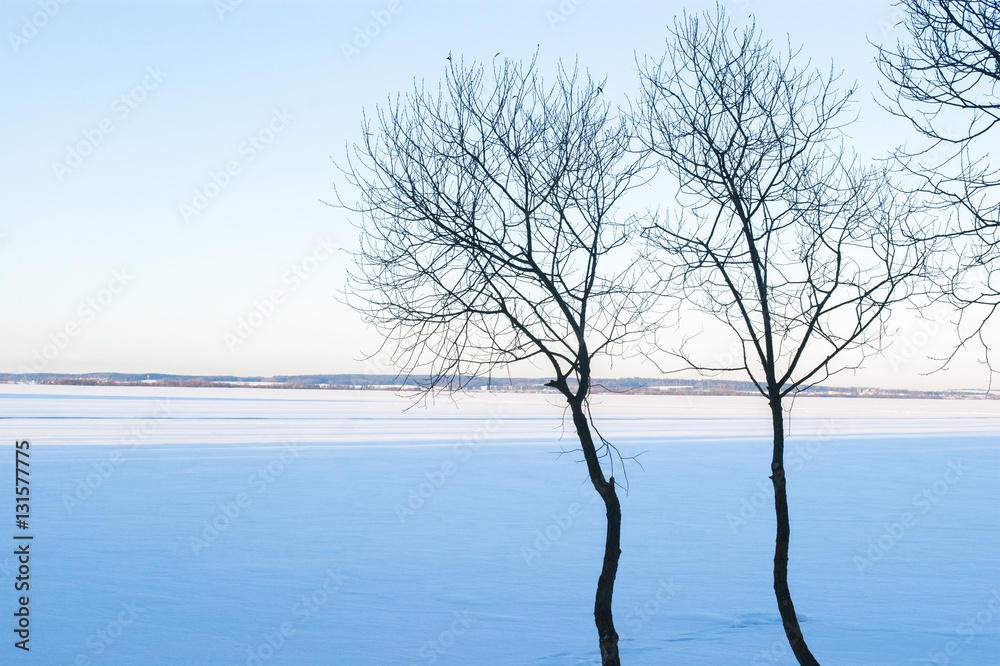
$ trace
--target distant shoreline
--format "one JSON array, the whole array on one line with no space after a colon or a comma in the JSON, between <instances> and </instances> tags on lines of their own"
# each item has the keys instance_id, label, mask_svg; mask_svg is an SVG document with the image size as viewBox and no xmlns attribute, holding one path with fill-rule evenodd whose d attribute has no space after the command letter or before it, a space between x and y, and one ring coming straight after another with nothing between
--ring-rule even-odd
<instances>
[{"instance_id":1,"label":"distant shoreline","mask_svg":"<svg viewBox=\"0 0 1000 666\"><path fill-rule=\"evenodd\" d=\"M257 376L246 377L223 375L215 376L113 373L62 374L51 373L0 374L0 384L23 384L65 386L82 386L216 388L257 388L280 389L404 391L420 390L427 377L415 376L404 378L392 375L336 374L327 375ZM591 392L633 395L721 396L761 396L750 381L707 379L631 378L597 380ZM999 394L982 390L945 390L937 391L890 389L863 387L833 387L820 385L803 392L803 396L830 397L937 399L997 399ZM503 379L465 378L452 385L452 390L522 393L555 393L541 378L509 378Z\"/></svg>"}]
</instances>

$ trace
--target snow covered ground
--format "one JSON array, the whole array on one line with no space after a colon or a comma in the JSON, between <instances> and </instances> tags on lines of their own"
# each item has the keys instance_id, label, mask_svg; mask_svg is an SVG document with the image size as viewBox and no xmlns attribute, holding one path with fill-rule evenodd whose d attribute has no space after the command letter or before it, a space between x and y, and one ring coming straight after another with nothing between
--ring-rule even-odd
<instances>
[{"instance_id":1,"label":"snow covered ground","mask_svg":"<svg viewBox=\"0 0 1000 666\"><path fill-rule=\"evenodd\" d=\"M273 390L47 387L0 385L6 453L0 453L0 496L12 496L15 437L31 439L31 653L14 649L15 565L12 547L0 554L0 614L7 618L0 662L7 664L539 664L598 664L591 605L603 548L604 515L577 454L557 455L575 446L554 395L479 394L404 412L408 400L386 392ZM825 665L1000 663L1000 402L798 398L791 416L787 458L792 526L790 579L794 600L811 649ZM773 508L768 477L769 417L762 399L661 396L598 396L592 410L602 433L643 465L628 467L629 494L623 497L623 551L614 595L624 664L792 664L771 592ZM7 537L14 535L13 501L7 502Z\"/></svg>"}]
</instances>

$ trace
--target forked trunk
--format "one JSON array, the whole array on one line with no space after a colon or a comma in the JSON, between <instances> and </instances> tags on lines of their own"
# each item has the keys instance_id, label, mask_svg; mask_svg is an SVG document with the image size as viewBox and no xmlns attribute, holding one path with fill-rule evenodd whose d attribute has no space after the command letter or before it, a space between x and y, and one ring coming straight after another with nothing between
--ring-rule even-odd
<instances>
[{"instance_id":1,"label":"forked trunk","mask_svg":"<svg viewBox=\"0 0 1000 666\"><path fill-rule=\"evenodd\" d=\"M819 666L819 662L813 657L807 646L798 623L788 585L788 558L790 533L785 474L783 463L784 433L783 416L780 397L772 396L770 403L772 413L774 440L773 455L771 465L777 523L774 563L774 590L785 633L796 659L803 666Z\"/></svg>"},{"instance_id":2,"label":"forked trunk","mask_svg":"<svg viewBox=\"0 0 1000 666\"><path fill-rule=\"evenodd\" d=\"M614 476L606 481L601 469L589 424L581 403L571 401L571 407L575 424L588 467L590 477L595 489L604 501L607 515L607 527L605 549L602 569L598 582L594 611L595 623L598 631L601 656L603 666L620 666L618 647L618 635L613 625L612 604L613 591L620 554L621 510L615 487Z\"/></svg>"}]
</instances>

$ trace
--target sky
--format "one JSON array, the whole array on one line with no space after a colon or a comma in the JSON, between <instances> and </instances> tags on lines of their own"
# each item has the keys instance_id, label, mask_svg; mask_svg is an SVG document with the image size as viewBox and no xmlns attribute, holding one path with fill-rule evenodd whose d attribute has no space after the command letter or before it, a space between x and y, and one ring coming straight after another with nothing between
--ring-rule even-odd
<instances>
[{"instance_id":1,"label":"sky","mask_svg":"<svg viewBox=\"0 0 1000 666\"><path fill-rule=\"evenodd\" d=\"M527 60L536 50L543 70L573 59L596 77L608 77L604 95L618 104L637 93L636 57L662 56L667 27L680 12L713 8L715 3L557 1L533 2L268 2L229 0L210 2L103 2L44 0L0 3L0 136L5 158L0 163L0 275L5 287L0 294L0 372L143 372L257 375L393 371L362 356L378 347L378 335L337 299L358 233L345 211L328 205L345 183L335 163L359 137L362 114L421 80L434 86L443 76L448 54L488 63L496 54ZM721 4L738 24L753 16L762 32L781 44L788 38L819 66L844 71L844 80L859 82L860 120L851 132L855 150L875 158L907 139L908 128L879 108L873 43L890 42L903 35L900 10L888 2L732 0ZM934 365L921 359L927 352L940 351L945 335L903 318L896 353L838 382L891 387L983 388L986 378L971 354L946 374L924 376ZM633 359L605 369L608 374L652 376L656 369Z\"/></svg>"}]
</instances>

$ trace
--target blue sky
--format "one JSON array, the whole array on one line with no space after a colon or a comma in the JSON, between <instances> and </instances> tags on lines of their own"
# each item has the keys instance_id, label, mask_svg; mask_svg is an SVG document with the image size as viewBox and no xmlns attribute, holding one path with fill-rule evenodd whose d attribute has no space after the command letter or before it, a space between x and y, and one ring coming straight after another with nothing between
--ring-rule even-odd
<instances>
[{"instance_id":1,"label":"blue sky","mask_svg":"<svg viewBox=\"0 0 1000 666\"><path fill-rule=\"evenodd\" d=\"M715 3L553 2L201 2L47 2L0 4L0 67L4 100L0 112L4 159L0 165L0 270L5 287L0 302L6 325L0 329L0 372L33 367L49 372L97 371L254 374L286 374L388 370L356 360L377 341L356 315L333 298L342 283L355 233L343 211L326 206L340 177L333 163L358 136L361 114L420 79L434 85L442 77L448 53L488 62L495 54L528 59L537 48L543 69L573 58L597 77L607 76L606 96L621 102L636 89L634 54L661 56L667 26L682 9L701 10ZM888 2L784 2L742 0L723 3L737 21L753 13L764 33L782 42L786 34L819 64L845 70L845 80L861 82L861 122L854 131L857 150L875 156L905 137L905 128L885 115L871 99L877 87L871 41L897 38L899 12ZM919 378L929 366L907 358L905 364L880 362L845 383L979 386L982 382L971 363L943 378ZM621 363L614 374L654 374L652 367Z\"/></svg>"}]
</instances>

